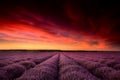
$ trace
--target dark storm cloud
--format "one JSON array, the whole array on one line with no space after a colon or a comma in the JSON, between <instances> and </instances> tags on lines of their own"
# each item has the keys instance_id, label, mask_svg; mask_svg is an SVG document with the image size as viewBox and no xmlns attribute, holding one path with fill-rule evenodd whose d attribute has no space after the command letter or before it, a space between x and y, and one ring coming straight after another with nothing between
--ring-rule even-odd
<instances>
[{"instance_id":1,"label":"dark storm cloud","mask_svg":"<svg viewBox=\"0 0 120 80\"><path fill-rule=\"evenodd\" d=\"M1 2L0 5L0 15L1 19L0 20L9 20L17 22L20 22L24 24L32 25L45 31L51 33L49 34L60 35L66 37L73 37L73 35L79 36L77 37L78 41L80 39L78 37L82 38L82 36L85 36L92 37L95 39L97 38L104 39L108 45L111 45L120 47L120 6L118 1L114 0L106 1L108 0L40 0L39 2L36 0L29 0L23 1L25 0L22 0L18 1L13 1ZM100 44L96 41L90 41L90 44L93 45L97 45Z\"/></svg>"},{"instance_id":2,"label":"dark storm cloud","mask_svg":"<svg viewBox=\"0 0 120 80\"><path fill-rule=\"evenodd\" d=\"M99 45L99 42L97 41L88 41L88 42L91 46L94 45Z\"/></svg>"}]
</instances>

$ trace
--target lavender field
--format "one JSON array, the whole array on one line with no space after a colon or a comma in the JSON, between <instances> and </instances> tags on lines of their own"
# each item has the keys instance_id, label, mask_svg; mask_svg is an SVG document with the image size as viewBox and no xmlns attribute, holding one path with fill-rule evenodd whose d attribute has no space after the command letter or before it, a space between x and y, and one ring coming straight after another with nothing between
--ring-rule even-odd
<instances>
[{"instance_id":1,"label":"lavender field","mask_svg":"<svg viewBox=\"0 0 120 80\"><path fill-rule=\"evenodd\" d=\"M120 52L57 52L59 51L53 52L49 52L31 51L6 51L8 52L1 51L0 54L0 80L120 80Z\"/></svg>"}]
</instances>

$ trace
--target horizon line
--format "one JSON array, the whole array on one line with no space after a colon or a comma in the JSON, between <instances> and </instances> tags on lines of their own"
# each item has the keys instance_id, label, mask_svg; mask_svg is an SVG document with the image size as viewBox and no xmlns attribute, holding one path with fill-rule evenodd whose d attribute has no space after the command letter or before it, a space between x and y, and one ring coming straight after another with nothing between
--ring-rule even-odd
<instances>
[{"instance_id":1,"label":"horizon line","mask_svg":"<svg viewBox=\"0 0 120 80\"><path fill-rule=\"evenodd\" d=\"M98 51L96 52L103 51L108 51L106 52L113 51L118 51L116 50L67 50L55 49L0 49L0 51L76 51L74 52L78 51L79 53L79 51L83 52L81 51L85 52L92 51L90 52L94 51Z\"/></svg>"}]
</instances>

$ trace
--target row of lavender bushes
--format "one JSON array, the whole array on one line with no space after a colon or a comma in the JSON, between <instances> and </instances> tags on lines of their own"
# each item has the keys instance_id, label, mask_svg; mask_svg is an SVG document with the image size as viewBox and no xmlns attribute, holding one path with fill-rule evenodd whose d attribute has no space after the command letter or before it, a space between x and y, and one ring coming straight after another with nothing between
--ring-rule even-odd
<instances>
[{"instance_id":1,"label":"row of lavender bushes","mask_svg":"<svg viewBox=\"0 0 120 80\"><path fill-rule=\"evenodd\" d=\"M30 69L26 71L25 72L22 76L15 80L57 80L58 78L58 69L59 55L57 54L52 57L48 59L40 64L39 64L33 68Z\"/></svg>"},{"instance_id":2,"label":"row of lavender bushes","mask_svg":"<svg viewBox=\"0 0 120 80\"><path fill-rule=\"evenodd\" d=\"M20 60L19 62L15 63L15 62L11 64L9 64L5 66L0 68L0 80L13 80L19 77L27 70L29 70L29 69L34 67L38 64L39 64L44 61L53 56L51 55L47 56L44 56L43 58L43 56L39 58L28 60L24 60L26 61Z\"/></svg>"},{"instance_id":3,"label":"row of lavender bushes","mask_svg":"<svg viewBox=\"0 0 120 80\"><path fill-rule=\"evenodd\" d=\"M60 55L60 64L59 65L60 69L60 73L59 71L60 77L59 76L60 80L101 80L99 79L90 73L83 67L81 66L73 60L63 55Z\"/></svg>"},{"instance_id":4,"label":"row of lavender bushes","mask_svg":"<svg viewBox=\"0 0 120 80\"><path fill-rule=\"evenodd\" d=\"M94 75L98 77L103 80L120 80L120 66L119 59L115 59L115 57L113 58L111 58L111 56L104 58L102 53L102 56L99 56L95 57L94 55L88 54L86 55L88 56L80 56L80 54L77 54L75 55L71 53L71 55L65 54L66 55L73 59L73 60L77 60L75 61L77 62L82 66L92 73ZM104 62L101 62L101 60L104 60ZM84 55L83 53L82 55Z\"/></svg>"}]
</instances>

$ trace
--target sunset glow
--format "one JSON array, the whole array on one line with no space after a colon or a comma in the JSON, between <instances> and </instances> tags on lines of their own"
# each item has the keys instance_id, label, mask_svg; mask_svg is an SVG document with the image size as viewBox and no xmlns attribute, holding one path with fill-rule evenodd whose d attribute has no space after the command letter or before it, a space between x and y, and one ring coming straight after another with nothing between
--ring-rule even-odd
<instances>
[{"instance_id":1,"label":"sunset glow","mask_svg":"<svg viewBox=\"0 0 120 80\"><path fill-rule=\"evenodd\" d=\"M82 7L78 9L76 8L80 5L73 1L76 4L72 4L72 1L66 2L61 6L65 8L64 9L60 9L57 13L57 8L62 5L59 3L55 3L60 5L56 6L56 5L47 6L44 1L42 2L46 5L38 5L37 2L31 3L33 2L28 3L31 5L25 5L22 3L16 6L15 3L10 4L7 6L3 5L1 5L0 12L0 48L1 50L12 49L51 49L70 50L120 50L120 45L119 47L120 39L119 35L120 37L119 31L117 32L118 27L115 25L119 25L117 19L112 19L112 14L107 15L101 14L101 16L94 18L96 17L93 15L94 11L90 13L92 15L86 15L87 11L83 11L84 8ZM38 8L35 6L37 3ZM46 7L43 10L42 7ZM7 3L3 3L5 4L7 5ZM87 8L89 9L89 5Z\"/></svg>"}]
</instances>

